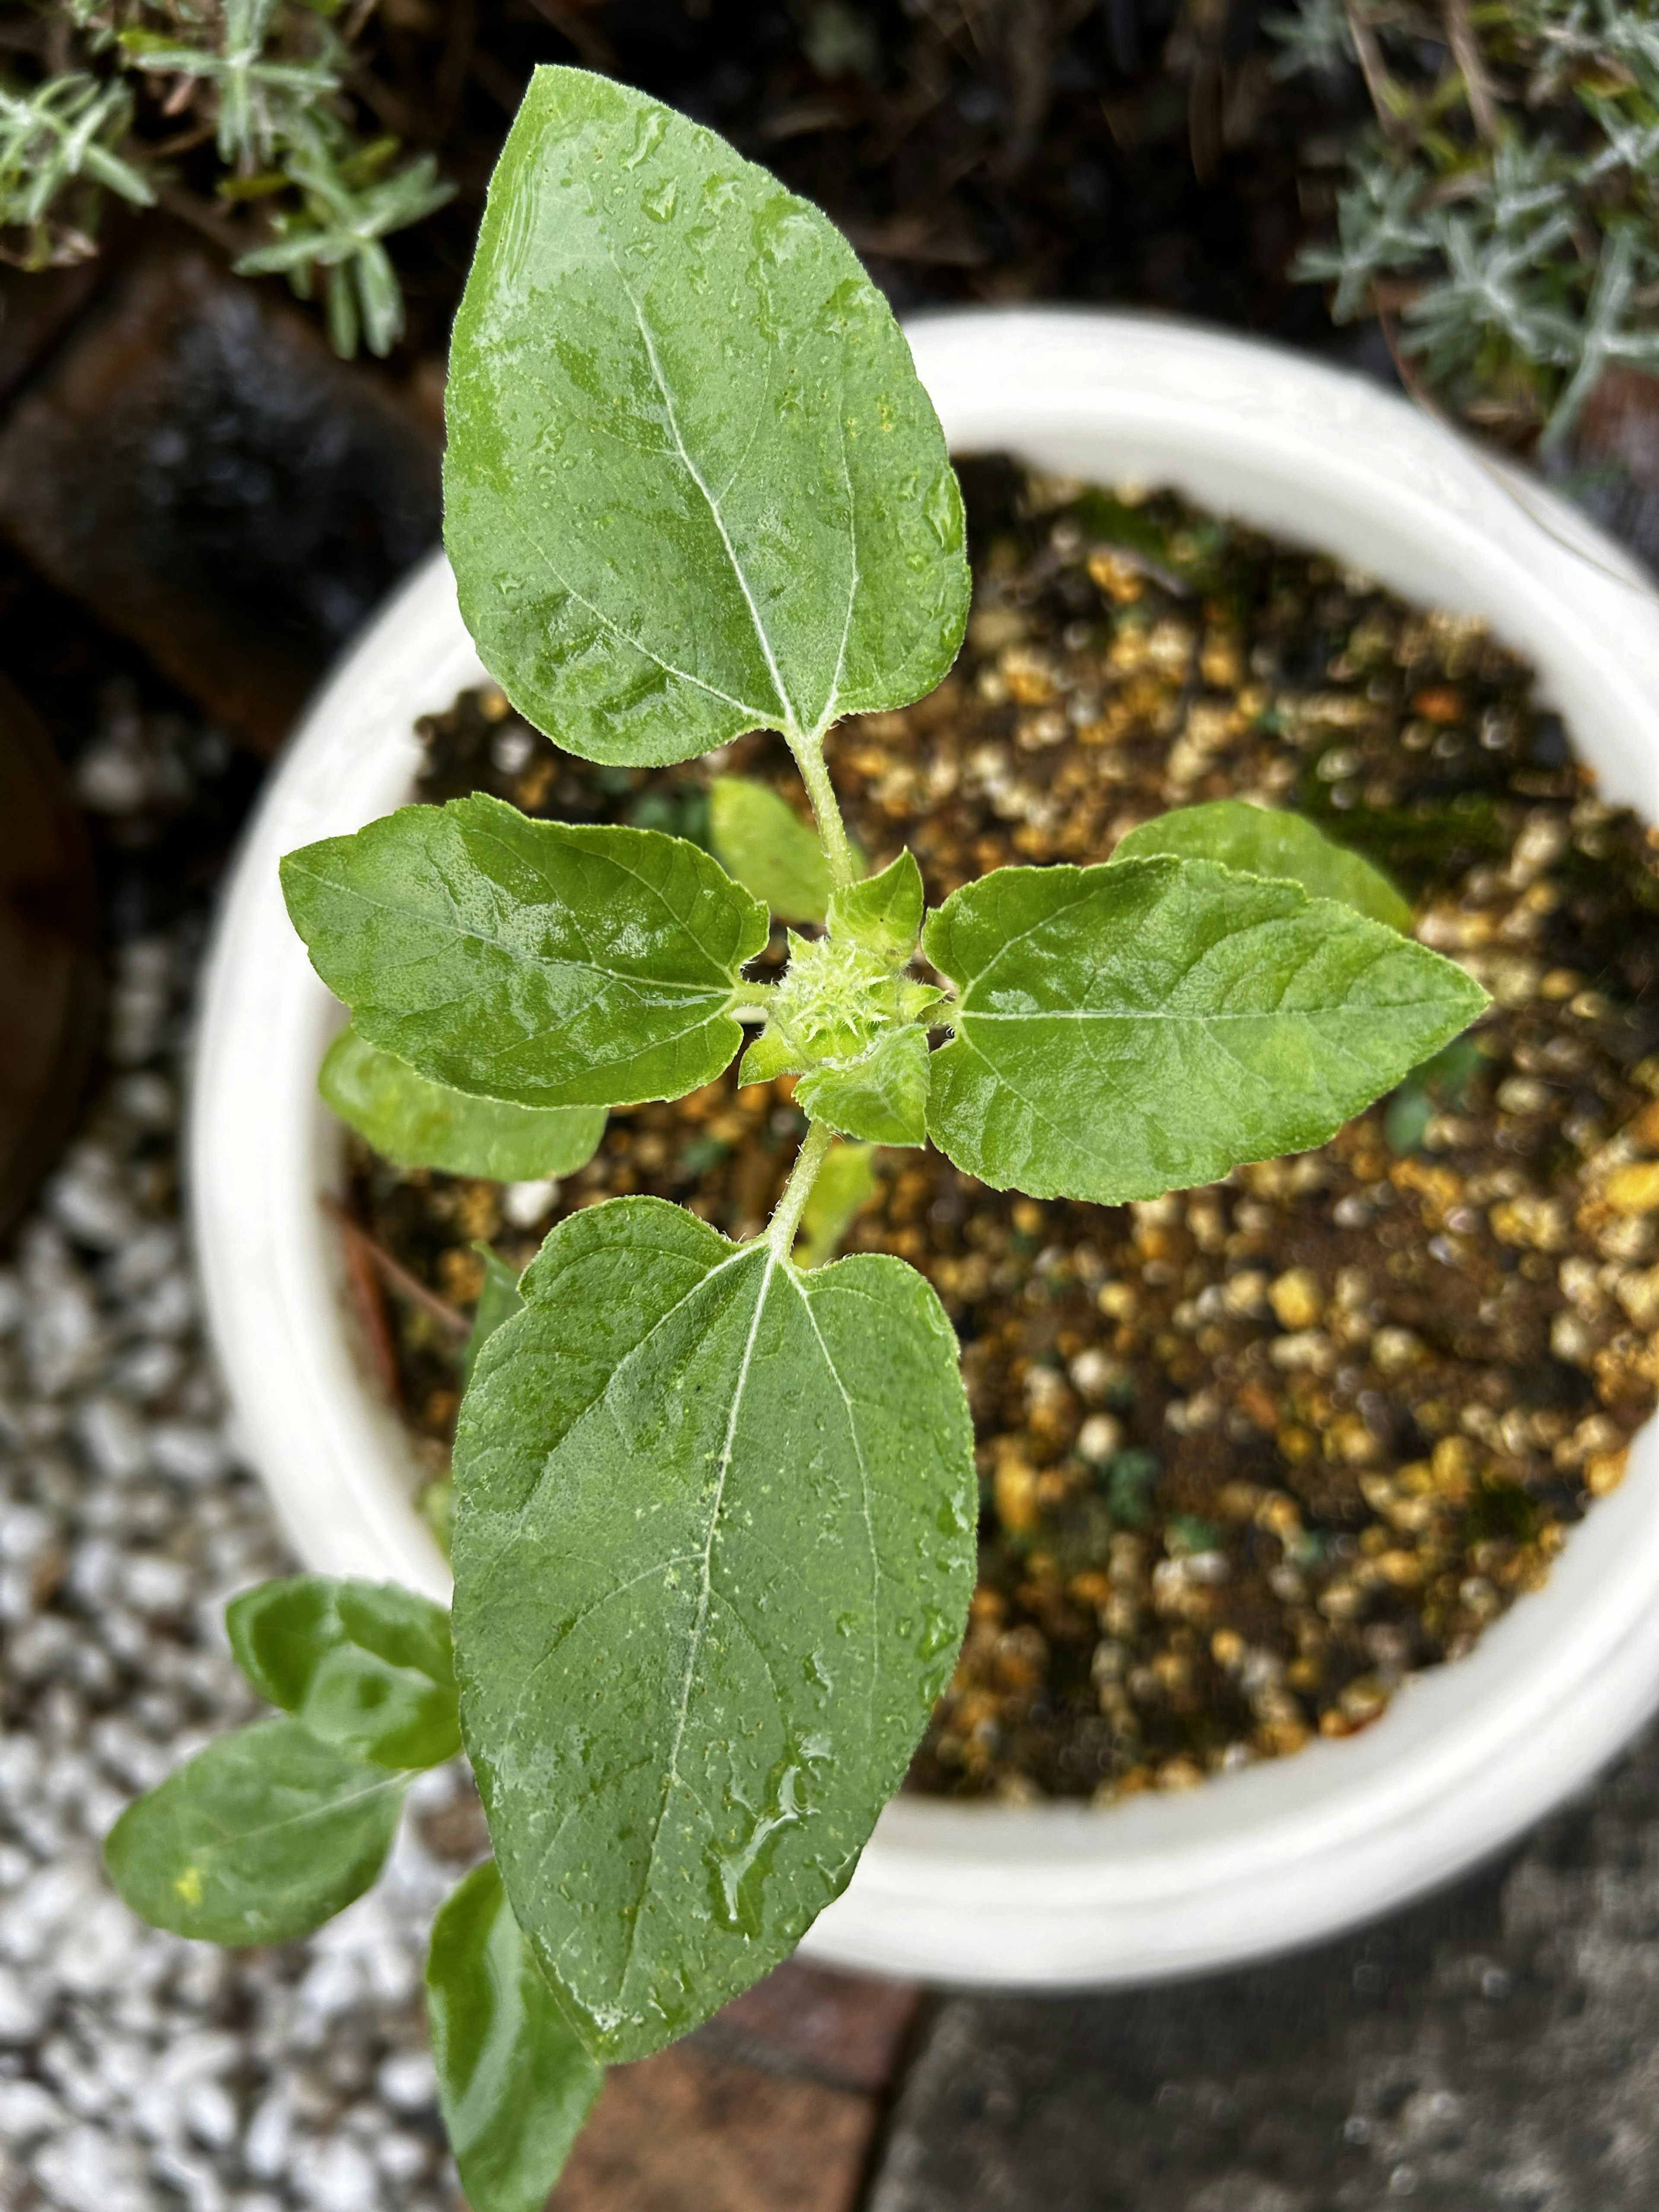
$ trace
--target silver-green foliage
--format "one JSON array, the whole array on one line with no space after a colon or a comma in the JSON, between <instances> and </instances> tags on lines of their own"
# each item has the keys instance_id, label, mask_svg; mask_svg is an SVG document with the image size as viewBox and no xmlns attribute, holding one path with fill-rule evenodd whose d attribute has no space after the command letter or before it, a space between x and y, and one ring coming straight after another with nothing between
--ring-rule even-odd
<instances>
[{"instance_id":1,"label":"silver-green foliage","mask_svg":"<svg viewBox=\"0 0 1659 2212\"><path fill-rule=\"evenodd\" d=\"M33 269L79 259L94 252L100 200L109 193L137 207L150 205L172 173L167 155L135 125L135 106L166 101L164 137L177 137L179 99L212 135L220 164L221 222L240 211L249 248L235 262L243 273L283 272L302 297L322 278L329 330L337 352L387 352L404 329L402 292L382 240L426 217L452 196L429 154L399 161L396 138L359 136L346 92L354 65L349 41L369 11L355 9L343 31L333 0L69 0L55 8L76 65L29 82L0 75L0 228L21 234L7 256Z\"/></svg>"},{"instance_id":2,"label":"silver-green foliage","mask_svg":"<svg viewBox=\"0 0 1659 2212\"><path fill-rule=\"evenodd\" d=\"M971 1425L949 1323L927 1281L893 1257L830 1255L874 1178L872 1146L935 1144L985 1182L1087 1200L1145 1196L1322 1139L1461 1030L1485 1001L1462 971L1404 934L1404 904L1376 873L1289 817L1224 804L1152 824L1107 866L1000 869L927 911L922 873L908 851L864 877L842 823L821 739L836 712L904 699L943 672L959 636L965 592L958 502L937 425L886 309L825 222L708 133L612 85L555 70L538 76L502 161L459 333L451 400L449 550L481 647L498 681L576 750L613 763L678 759L764 720L796 751L819 839L771 793L728 806L717 858L657 831L532 822L488 798L409 809L288 858L283 883L295 924L354 1022L324 1085L358 1126L441 1156L577 1111L678 1096L726 1069L751 1024L740 1080L792 1075L808 1129L771 1223L739 1244L663 1200L628 1197L574 1212L553 1229L521 1280L488 1255L453 1462L454 1662L460 1733L479 1780L496 1856L440 1917L429 1983L444 2106L476 2212L525 2212L546 2190L605 2061L641 2055L684 2032L784 1955L845 1882L951 1668L973 1582L976 1486ZM454 1741L447 1638L362 1586L304 1579L237 1601L232 1636L253 1680L294 1718L231 1741L307 1752L320 1825L374 1761L440 1756ZM130 1899L173 1926L203 1869L208 1753L118 1826L112 1863ZM238 1800L212 1877L258 1891L270 1822ZM359 1881L355 1832L316 1855L289 1923ZM769 942L768 904L823 926L790 938L781 981L744 975Z\"/></svg>"},{"instance_id":3,"label":"silver-green foliage","mask_svg":"<svg viewBox=\"0 0 1659 2212\"><path fill-rule=\"evenodd\" d=\"M1480 9L1403 0L1301 0L1296 13L1268 20L1280 43L1279 72L1362 70L1377 118L1351 145L1333 240L1308 247L1297 265L1304 279L1332 284L1337 320L1380 310L1399 322L1397 343L1437 396L1519 440L1539 434L1547 452L1568 439L1600 374L1610 363L1659 371L1659 10L1651 0L1505 0Z\"/></svg>"}]
</instances>

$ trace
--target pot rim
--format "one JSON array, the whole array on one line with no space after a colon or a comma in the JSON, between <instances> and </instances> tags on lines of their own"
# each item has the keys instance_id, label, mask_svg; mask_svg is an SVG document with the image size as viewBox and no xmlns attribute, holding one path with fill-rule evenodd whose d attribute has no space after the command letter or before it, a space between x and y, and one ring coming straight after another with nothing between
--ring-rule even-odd
<instances>
[{"instance_id":1,"label":"pot rim","mask_svg":"<svg viewBox=\"0 0 1659 2212\"><path fill-rule=\"evenodd\" d=\"M1546 1583L1490 1627L1469 1657L1414 1678L1370 1729L1207 1782L1189 1796L1138 1798L1100 1812L1073 1803L1012 1808L904 1796L885 1809L848 1890L810 1929L802 1949L822 1961L949 1981L1031 1987L1140 1981L1210 1970L1327 1936L1407 1900L1488 1856L1589 1778L1659 1705L1659 1426L1637 1437L1626 1483L1576 1528ZM1087 479L1170 483L1199 501L1359 566L1417 603L1481 615L1530 659L1607 795L1659 819L1659 600L1624 555L1541 486L1361 379L1265 344L1148 317L1088 311L975 309L919 317L906 333L955 451L1010 448L1034 465ZM340 1136L315 1096L315 1068L339 1015L283 912L275 861L298 843L351 830L403 800L418 760L413 720L486 678L459 615L447 562L435 551L391 599L315 700L247 830L223 901L204 979L187 1162L207 1310L246 1456L263 1478L295 1548L317 1571L392 1577L446 1600L447 1571L414 1505L411 1443L358 1365L343 1321L338 1243L317 1199L338 1173Z\"/></svg>"}]
</instances>

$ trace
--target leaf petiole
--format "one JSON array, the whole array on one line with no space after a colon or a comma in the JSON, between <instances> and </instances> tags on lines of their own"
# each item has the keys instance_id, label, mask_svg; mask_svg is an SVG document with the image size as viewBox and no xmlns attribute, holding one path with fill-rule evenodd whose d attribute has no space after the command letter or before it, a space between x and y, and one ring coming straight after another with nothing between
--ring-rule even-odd
<instances>
[{"instance_id":1,"label":"leaf petiole","mask_svg":"<svg viewBox=\"0 0 1659 2212\"><path fill-rule=\"evenodd\" d=\"M787 739L807 789L834 888L842 889L857 881L860 872L823 757L822 735L789 735Z\"/></svg>"},{"instance_id":2,"label":"leaf petiole","mask_svg":"<svg viewBox=\"0 0 1659 2212\"><path fill-rule=\"evenodd\" d=\"M790 1259L802 1213L835 1134L825 1122L811 1121L794 1164L767 1229L767 1241L775 1260L782 1262Z\"/></svg>"}]
</instances>

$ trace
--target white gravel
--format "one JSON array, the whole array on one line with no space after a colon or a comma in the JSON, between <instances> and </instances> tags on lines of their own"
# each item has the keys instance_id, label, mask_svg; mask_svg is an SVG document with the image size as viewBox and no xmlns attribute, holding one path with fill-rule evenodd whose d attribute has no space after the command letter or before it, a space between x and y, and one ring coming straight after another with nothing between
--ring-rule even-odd
<instances>
[{"instance_id":1,"label":"white gravel","mask_svg":"<svg viewBox=\"0 0 1659 2212\"><path fill-rule=\"evenodd\" d=\"M256 1712L222 1635L225 1600L258 1578L291 1570L258 1486L238 1467L218 1387L198 1330L198 1300L179 1215L175 1128L180 1034L200 938L194 922L125 945L116 961L108 1018L109 1080L0 1272L0 2205L7 2212L449 2212L458 2202L435 2113L420 1990L426 1926L477 1841L464 1774L447 1769L418 1784L386 1879L308 1942L231 1954L148 1930L116 1899L100 1871L100 1843L125 1805L209 1738Z\"/></svg>"}]
</instances>

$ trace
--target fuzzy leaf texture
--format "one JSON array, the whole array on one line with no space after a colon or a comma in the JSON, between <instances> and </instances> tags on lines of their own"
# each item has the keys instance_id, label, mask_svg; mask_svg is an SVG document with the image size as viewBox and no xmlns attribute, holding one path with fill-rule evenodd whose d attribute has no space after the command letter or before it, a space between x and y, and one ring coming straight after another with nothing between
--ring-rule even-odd
<instances>
[{"instance_id":1,"label":"fuzzy leaf texture","mask_svg":"<svg viewBox=\"0 0 1659 2212\"><path fill-rule=\"evenodd\" d=\"M468 1875L446 1901L434 1923L426 1976L428 2009L441 2107L470 2212L540 2212L603 2082L603 2073L560 2009L514 1918L494 1861L488 1861Z\"/></svg>"},{"instance_id":2,"label":"fuzzy leaf texture","mask_svg":"<svg viewBox=\"0 0 1659 2212\"><path fill-rule=\"evenodd\" d=\"M732 877L767 906L772 914L788 922L822 922L828 910L832 888L827 860L817 836L771 787L741 777L717 776L710 788L709 841L716 857Z\"/></svg>"},{"instance_id":3,"label":"fuzzy leaf texture","mask_svg":"<svg viewBox=\"0 0 1659 2212\"><path fill-rule=\"evenodd\" d=\"M1211 860L1243 872L1297 882L1310 896L1334 899L1398 931L1410 928L1411 906L1383 874L1356 854L1330 841L1304 817L1234 800L1220 800L1170 811L1136 827L1120 841L1112 855L1113 862L1162 856Z\"/></svg>"},{"instance_id":4,"label":"fuzzy leaf texture","mask_svg":"<svg viewBox=\"0 0 1659 2212\"><path fill-rule=\"evenodd\" d=\"M959 987L953 1038L933 1056L928 1133L955 1164L996 1188L1115 1204L1212 1181L1238 1164L1315 1146L1468 1025L1487 1003L1486 994L1449 960L1331 900L1309 898L1297 884L1243 875L1210 862L1161 858L1090 867L1004 868L959 889L931 916L923 938L928 958Z\"/></svg>"},{"instance_id":5,"label":"fuzzy leaf texture","mask_svg":"<svg viewBox=\"0 0 1659 2212\"><path fill-rule=\"evenodd\" d=\"M927 1034L917 1027L884 1030L860 1058L816 1064L800 1077L794 1097L809 1115L842 1134L868 1142L900 1146L919 1146L926 1142L930 1059Z\"/></svg>"},{"instance_id":6,"label":"fuzzy leaf texture","mask_svg":"<svg viewBox=\"0 0 1659 2212\"><path fill-rule=\"evenodd\" d=\"M916 949L924 915L925 895L920 868L912 854L906 848L885 870L834 892L828 908L831 933L847 938L860 948L898 967L908 962Z\"/></svg>"},{"instance_id":7,"label":"fuzzy leaf texture","mask_svg":"<svg viewBox=\"0 0 1659 2212\"><path fill-rule=\"evenodd\" d=\"M428 1166L452 1174L514 1182L571 1175L591 1158L603 1135L607 1116L604 1107L533 1109L466 1094L433 1081L366 1040L349 1024L333 1040L319 1072L319 1090L330 1108L383 1157L401 1166Z\"/></svg>"},{"instance_id":8,"label":"fuzzy leaf texture","mask_svg":"<svg viewBox=\"0 0 1659 2212\"><path fill-rule=\"evenodd\" d=\"M111 1830L103 1851L106 1871L121 1897L146 1923L182 1936L232 1946L285 1941L308 1933L362 1895L380 1873L393 1836L407 1777L362 1762L319 1741L295 1718L258 1723L214 1741L127 1809Z\"/></svg>"},{"instance_id":9,"label":"fuzzy leaf texture","mask_svg":"<svg viewBox=\"0 0 1659 2212\"><path fill-rule=\"evenodd\" d=\"M404 1770L438 1765L460 1749L448 1616L441 1606L398 1585L307 1575L265 1583L230 1602L225 1619L234 1655L249 1680L268 1700L297 1717L318 1739L379 1765Z\"/></svg>"},{"instance_id":10,"label":"fuzzy leaf texture","mask_svg":"<svg viewBox=\"0 0 1659 2212\"><path fill-rule=\"evenodd\" d=\"M961 501L939 424L887 304L830 221L711 132L623 85L569 68L538 68L501 155L451 346L445 474L446 538L464 614L486 664L520 709L574 752L601 762L665 764L710 749L757 726L810 735L843 714L911 702L942 678L957 654L969 605Z\"/></svg>"},{"instance_id":11,"label":"fuzzy leaf texture","mask_svg":"<svg viewBox=\"0 0 1659 2212\"><path fill-rule=\"evenodd\" d=\"M696 846L653 830L531 821L507 804L480 793L440 807L408 805L349 836L324 840L284 858L281 875L290 915L324 981L351 1009L358 1034L434 1080L471 1094L535 1108L599 1106L676 1097L714 1079L734 1055L744 1033L726 1008L742 967L766 945L767 911Z\"/></svg>"},{"instance_id":12,"label":"fuzzy leaf texture","mask_svg":"<svg viewBox=\"0 0 1659 2212\"><path fill-rule=\"evenodd\" d=\"M951 1326L923 1278L888 1256L858 1255L803 1274L759 1244L737 1247L678 1207L632 1197L581 1212L556 1226L523 1279L526 1309L489 1340L464 1404L455 1455L455 1623L465 1731L512 1909L597 2057L630 2059L681 2035L781 1959L842 1886L950 1674L973 1583L977 1494L969 1422Z\"/></svg>"}]
</instances>

